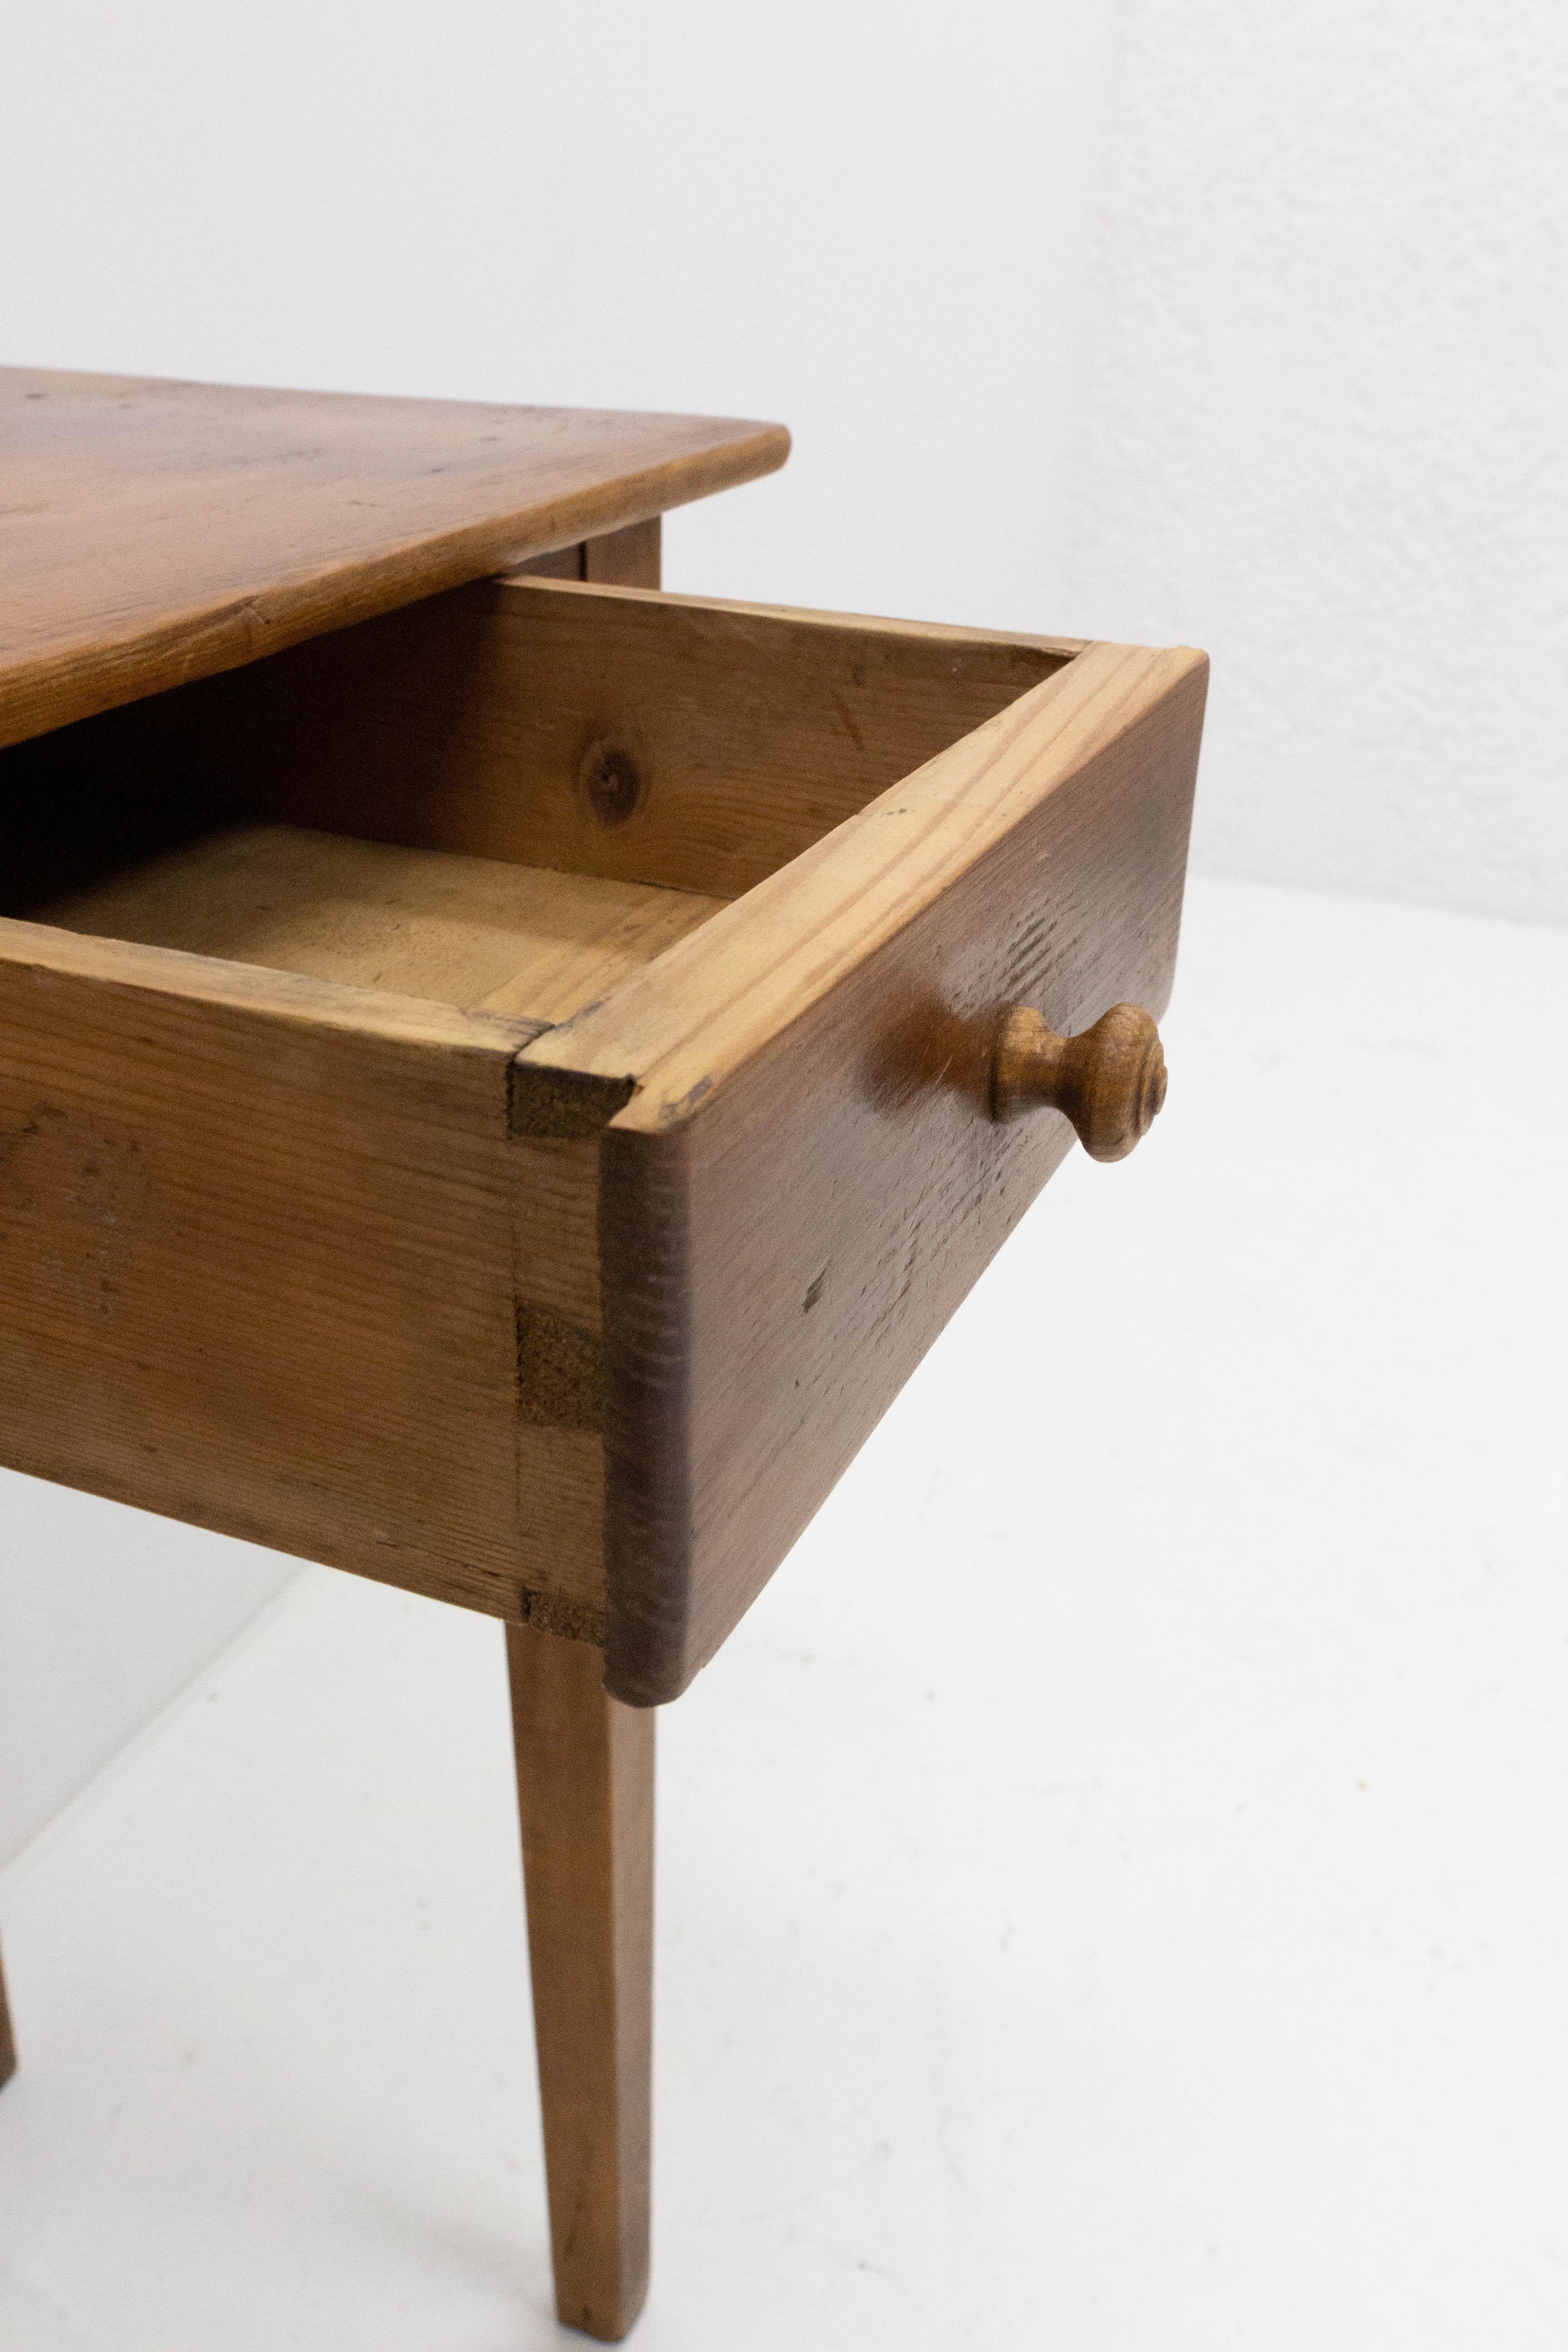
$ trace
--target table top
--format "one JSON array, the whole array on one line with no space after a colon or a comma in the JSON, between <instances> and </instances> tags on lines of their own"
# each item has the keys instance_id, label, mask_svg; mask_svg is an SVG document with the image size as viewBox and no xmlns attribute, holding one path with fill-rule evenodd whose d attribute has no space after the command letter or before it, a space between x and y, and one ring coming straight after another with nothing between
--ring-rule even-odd
<instances>
[{"instance_id":1,"label":"table top","mask_svg":"<svg viewBox=\"0 0 1568 2352\"><path fill-rule=\"evenodd\" d=\"M300 640L771 472L785 460L790 440L783 426L740 420L260 389L0 367L0 745L195 677L234 667Z\"/></svg>"}]
</instances>

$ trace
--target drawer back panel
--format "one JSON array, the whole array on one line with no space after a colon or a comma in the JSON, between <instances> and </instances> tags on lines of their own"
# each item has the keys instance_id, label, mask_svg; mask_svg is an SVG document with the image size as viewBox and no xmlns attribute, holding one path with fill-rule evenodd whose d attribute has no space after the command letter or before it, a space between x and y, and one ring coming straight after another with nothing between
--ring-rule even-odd
<instances>
[{"instance_id":1,"label":"drawer back panel","mask_svg":"<svg viewBox=\"0 0 1568 2352\"><path fill-rule=\"evenodd\" d=\"M640 592L520 580L462 588L0 753L0 823L13 876L3 911L17 913L213 825L258 820L728 898L778 869L882 791L1058 669L1073 649L999 635L723 605ZM608 774L621 797L608 805L594 782Z\"/></svg>"}]
</instances>

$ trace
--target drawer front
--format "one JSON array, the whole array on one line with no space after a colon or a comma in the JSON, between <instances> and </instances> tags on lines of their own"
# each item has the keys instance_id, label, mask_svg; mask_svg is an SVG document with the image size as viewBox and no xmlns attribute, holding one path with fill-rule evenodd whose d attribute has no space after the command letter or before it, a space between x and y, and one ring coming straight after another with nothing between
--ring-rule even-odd
<instances>
[{"instance_id":1,"label":"drawer front","mask_svg":"<svg viewBox=\"0 0 1568 2352\"><path fill-rule=\"evenodd\" d=\"M1002 1126L988 1116L991 1064L1000 1009L1020 1000L1070 1034L1122 1000L1163 1010L1173 976L1206 670L1203 656L1095 646L773 875L605 1002L525 1048L518 1066L524 1120L533 1087L546 1123L575 1085L586 1117L603 1117L600 1228L606 1377L607 1686L624 1701L656 1705L675 1696L718 1647L801 1532L951 1314L1072 1144L1071 1129L1056 1111Z\"/></svg>"}]
</instances>

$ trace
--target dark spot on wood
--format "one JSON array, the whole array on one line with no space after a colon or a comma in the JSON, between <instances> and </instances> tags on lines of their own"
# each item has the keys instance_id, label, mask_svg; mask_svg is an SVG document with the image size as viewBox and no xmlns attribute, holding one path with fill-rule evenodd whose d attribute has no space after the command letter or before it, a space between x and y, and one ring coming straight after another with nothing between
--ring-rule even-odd
<instances>
[{"instance_id":1,"label":"dark spot on wood","mask_svg":"<svg viewBox=\"0 0 1568 2352\"><path fill-rule=\"evenodd\" d=\"M691 1111L711 1090L712 1079L706 1076L700 1080L674 1103L663 1105L658 1115L658 1124L661 1129L666 1129L677 1124Z\"/></svg>"},{"instance_id":2,"label":"dark spot on wood","mask_svg":"<svg viewBox=\"0 0 1568 2352\"><path fill-rule=\"evenodd\" d=\"M519 1414L525 1426L596 1430L603 1426L605 1404L605 1359L602 1339L552 1310L519 1303L516 1311Z\"/></svg>"},{"instance_id":3,"label":"dark spot on wood","mask_svg":"<svg viewBox=\"0 0 1568 2352\"><path fill-rule=\"evenodd\" d=\"M862 1095L885 1118L903 1119L924 1115L934 1097L945 1093L966 1098L982 1116L988 1110L990 1075L998 1016L992 1007L976 1013L959 1013L933 996L922 996L904 1004L873 1042L861 1065L859 1075Z\"/></svg>"},{"instance_id":4,"label":"dark spot on wood","mask_svg":"<svg viewBox=\"0 0 1568 2352\"><path fill-rule=\"evenodd\" d=\"M46 1105L0 1130L0 1269L7 1281L45 1286L54 1299L105 1320L120 1315L147 1227L153 1181L139 1139L105 1130L77 1109Z\"/></svg>"},{"instance_id":5,"label":"dark spot on wood","mask_svg":"<svg viewBox=\"0 0 1568 2352\"><path fill-rule=\"evenodd\" d=\"M524 1589L521 1593L521 1622L558 1638L582 1642L604 1648L606 1637L606 1613L584 1603Z\"/></svg>"},{"instance_id":6,"label":"dark spot on wood","mask_svg":"<svg viewBox=\"0 0 1568 2352\"><path fill-rule=\"evenodd\" d=\"M633 1077L613 1078L532 1065L519 1059L510 1065L508 1094L509 1131L512 1136L561 1139L580 1139L599 1132L630 1098L637 1086Z\"/></svg>"},{"instance_id":7,"label":"dark spot on wood","mask_svg":"<svg viewBox=\"0 0 1568 2352\"><path fill-rule=\"evenodd\" d=\"M636 813L645 795L644 770L635 751L626 741L607 737L591 743L579 770L579 786L595 822L606 828L614 828L625 824Z\"/></svg>"}]
</instances>

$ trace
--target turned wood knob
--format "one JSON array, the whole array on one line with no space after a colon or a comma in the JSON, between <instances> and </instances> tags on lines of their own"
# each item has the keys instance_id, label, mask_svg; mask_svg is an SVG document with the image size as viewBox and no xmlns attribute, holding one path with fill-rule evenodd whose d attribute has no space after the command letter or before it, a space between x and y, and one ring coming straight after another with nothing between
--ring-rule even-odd
<instances>
[{"instance_id":1,"label":"turned wood knob","mask_svg":"<svg viewBox=\"0 0 1568 2352\"><path fill-rule=\"evenodd\" d=\"M1142 1138L1164 1102L1168 1075L1154 1018L1140 1007L1123 1003L1113 1007L1084 1033L1068 1038L1050 1029L1038 1013L1026 1006L1010 1007L1001 1021L992 1066L992 1118L1005 1122L1044 1104L1062 1111L1070 1121L1089 1155L1104 1162L1124 1159Z\"/></svg>"}]
</instances>

